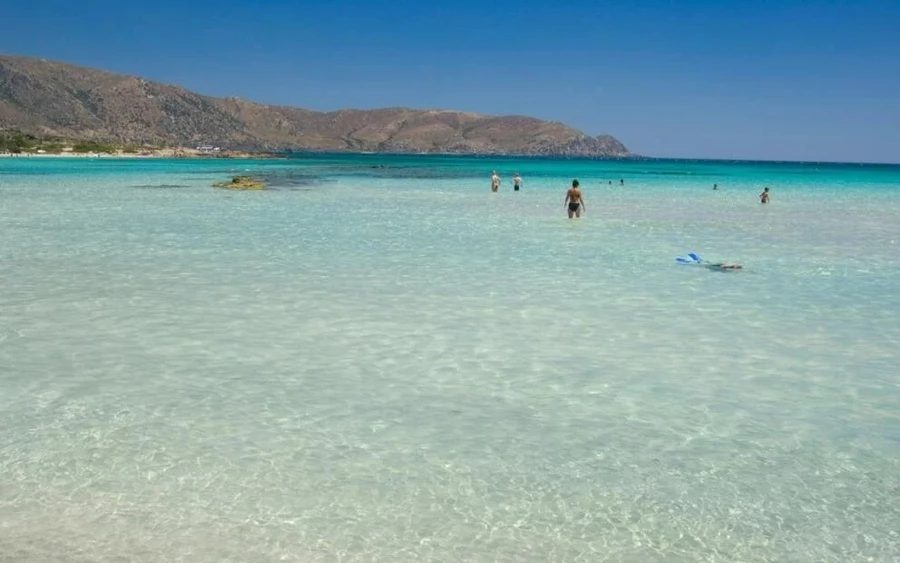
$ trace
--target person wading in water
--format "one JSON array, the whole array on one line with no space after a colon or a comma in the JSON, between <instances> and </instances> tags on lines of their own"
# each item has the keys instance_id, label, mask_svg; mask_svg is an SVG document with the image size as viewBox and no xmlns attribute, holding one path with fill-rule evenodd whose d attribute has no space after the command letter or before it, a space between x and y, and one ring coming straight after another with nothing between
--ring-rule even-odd
<instances>
[{"instance_id":1,"label":"person wading in water","mask_svg":"<svg viewBox=\"0 0 900 563\"><path fill-rule=\"evenodd\" d=\"M582 193L580 189L578 179L572 181L572 187L567 192L564 206L567 206L568 218L580 218L582 211L586 210Z\"/></svg>"}]
</instances>

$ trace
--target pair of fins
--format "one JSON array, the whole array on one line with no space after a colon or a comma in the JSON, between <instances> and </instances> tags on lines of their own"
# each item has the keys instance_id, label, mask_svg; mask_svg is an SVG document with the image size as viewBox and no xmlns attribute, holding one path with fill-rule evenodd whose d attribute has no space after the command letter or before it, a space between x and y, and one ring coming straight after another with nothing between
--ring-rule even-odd
<instances>
[{"instance_id":1,"label":"pair of fins","mask_svg":"<svg viewBox=\"0 0 900 563\"><path fill-rule=\"evenodd\" d=\"M683 264L698 264L704 261L700 256L693 252L688 253L686 257L682 256L676 257L676 262Z\"/></svg>"}]
</instances>

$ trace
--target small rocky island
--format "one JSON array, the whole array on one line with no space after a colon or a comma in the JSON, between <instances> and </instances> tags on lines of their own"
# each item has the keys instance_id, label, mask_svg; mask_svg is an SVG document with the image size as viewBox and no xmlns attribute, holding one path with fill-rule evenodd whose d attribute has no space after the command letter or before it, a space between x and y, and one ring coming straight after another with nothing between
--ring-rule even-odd
<instances>
[{"instance_id":1,"label":"small rocky island","mask_svg":"<svg viewBox=\"0 0 900 563\"><path fill-rule=\"evenodd\" d=\"M227 182L220 182L213 184L213 187L235 190L260 190L265 189L265 183L261 180L256 179L249 176L236 176Z\"/></svg>"}]
</instances>

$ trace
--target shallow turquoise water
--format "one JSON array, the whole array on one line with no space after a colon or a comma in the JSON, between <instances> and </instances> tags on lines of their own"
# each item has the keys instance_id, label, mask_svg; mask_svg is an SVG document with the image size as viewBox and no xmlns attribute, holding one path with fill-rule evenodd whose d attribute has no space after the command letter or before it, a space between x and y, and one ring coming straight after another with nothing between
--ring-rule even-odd
<instances>
[{"instance_id":1,"label":"shallow turquoise water","mask_svg":"<svg viewBox=\"0 0 900 563\"><path fill-rule=\"evenodd\" d=\"M211 161L4 159L0 169L0 560L27 561L896 561L900 550L900 167L663 161L615 162L370 156L259 162ZM274 190L226 193L209 185L245 170L267 177ZM572 176L583 181L588 213L579 221L566 221L562 201ZM673 262L687 252L745 265L740 273L719 273ZM492 168L505 178L500 194L487 190ZM763 185L772 186L772 203L763 207L755 197ZM509 191L514 170L526 179L523 192Z\"/></svg>"}]
</instances>

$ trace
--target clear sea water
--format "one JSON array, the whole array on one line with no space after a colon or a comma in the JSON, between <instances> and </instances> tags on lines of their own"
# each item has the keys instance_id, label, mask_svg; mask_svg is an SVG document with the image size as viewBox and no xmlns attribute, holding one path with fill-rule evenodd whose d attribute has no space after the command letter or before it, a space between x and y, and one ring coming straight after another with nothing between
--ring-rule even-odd
<instances>
[{"instance_id":1,"label":"clear sea water","mask_svg":"<svg viewBox=\"0 0 900 563\"><path fill-rule=\"evenodd\" d=\"M0 562L213 562L326 561L891 562L900 560L900 166L659 161L570 161L362 155L301 157L276 161L0 159ZM210 185L248 171L267 178L272 190L230 193ZM564 190L576 176L583 185L588 212L578 221L565 219ZM691 250L708 260L741 263L744 271L724 273L674 262ZM504 178L500 194L488 190L493 168ZM525 178L522 192L510 190L514 171ZM756 195L768 184L772 203L761 206Z\"/></svg>"}]
</instances>

